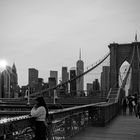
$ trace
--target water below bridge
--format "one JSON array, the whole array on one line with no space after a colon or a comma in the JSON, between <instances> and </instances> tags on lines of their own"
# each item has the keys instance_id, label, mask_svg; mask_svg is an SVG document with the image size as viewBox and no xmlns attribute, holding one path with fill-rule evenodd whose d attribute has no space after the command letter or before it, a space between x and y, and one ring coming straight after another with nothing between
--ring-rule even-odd
<instances>
[{"instance_id":1,"label":"water below bridge","mask_svg":"<svg viewBox=\"0 0 140 140\"><path fill-rule=\"evenodd\" d=\"M133 114L133 116L128 115L124 116L120 114L117 117L104 127L95 127L91 126L87 127L87 128L76 135L69 140L140 140L140 119L136 118Z\"/></svg>"}]
</instances>

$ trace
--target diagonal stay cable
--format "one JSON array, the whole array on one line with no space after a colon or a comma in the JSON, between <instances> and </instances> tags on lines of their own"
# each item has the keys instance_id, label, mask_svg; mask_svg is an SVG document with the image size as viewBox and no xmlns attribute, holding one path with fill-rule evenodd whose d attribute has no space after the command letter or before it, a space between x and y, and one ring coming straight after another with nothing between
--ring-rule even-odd
<instances>
[{"instance_id":1,"label":"diagonal stay cable","mask_svg":"<svg viewBox=\"0 0 140 140\"><path fill-rule=\"evenodd\" d=\"M124 88L128 77L130 72L130 68L131 68L134 57L135 52L135 48L136 50L135 45L134 47L131 60L129 67L129 68L125 77L122 83L121 88Z\"/></svg>"}]
</instances>

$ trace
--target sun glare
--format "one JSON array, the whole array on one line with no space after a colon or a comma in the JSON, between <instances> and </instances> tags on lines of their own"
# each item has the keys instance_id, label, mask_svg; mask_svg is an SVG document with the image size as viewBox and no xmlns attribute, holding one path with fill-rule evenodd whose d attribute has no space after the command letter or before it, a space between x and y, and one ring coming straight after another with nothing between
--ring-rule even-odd
<instances>
[{"instance_id":1,"label":"sun glare","mask_svg":"<svg viewBox=\"0 0 140 140\"><path fill-rule=\"evenodd\" d=\"M0 60L0 67L1 69L5 69L7 65L7 61L5 60Z\"/></svg>"}]
</instances>

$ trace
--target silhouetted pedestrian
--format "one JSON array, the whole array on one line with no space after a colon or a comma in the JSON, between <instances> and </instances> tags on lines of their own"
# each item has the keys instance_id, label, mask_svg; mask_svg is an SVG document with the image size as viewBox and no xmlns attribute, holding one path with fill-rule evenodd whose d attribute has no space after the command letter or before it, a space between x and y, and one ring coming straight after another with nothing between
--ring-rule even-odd
<instances>
[{"instance_id":1,"label":"silhouetted pedestrian","mask_svg":"<svg viewBox=\"0 0 140 140\"><path fill-rule=\"evenodd\" d=\"M133 105L134 103L134 108L135 116L138 117L138 112L137 108L138 104L138 97L136 92L134 95L134 101Z\"/></svg>"},{"instance_id":2,"label":"silhouetted pedestrian","mask_svg":"<svg viewBox=\"0 0 140 140\"><path fill-rule=\"evenodd\" d=\"M137 93L135 93L135 94L131 96L131 100L134 110L135 116L137 117L138 116L137 105L137 99L138 101L137 97Z\"/></svg>"},{"instance_id":3,"label":"silhouetted pedestrian","mask_svg":"<svg viewBox=\"0 0 140 140\"><path fill-rule=\"evenodd\" d=\"M137 107L137 111L139 119L140 119L140 98L138 101Z\"/></svg>"},{"instance_id":4,"label":"silhouetted pedestrian","mask_svg":"<svg viewBox=\"0 0 140 140\"><path fill-rule=\"evenodd\" d=\"M132 115L133 111L133 107L132 100L133 100L130 94L128 97L128 103L129 111L129 115Z\"/></svg>"}]
</instances>

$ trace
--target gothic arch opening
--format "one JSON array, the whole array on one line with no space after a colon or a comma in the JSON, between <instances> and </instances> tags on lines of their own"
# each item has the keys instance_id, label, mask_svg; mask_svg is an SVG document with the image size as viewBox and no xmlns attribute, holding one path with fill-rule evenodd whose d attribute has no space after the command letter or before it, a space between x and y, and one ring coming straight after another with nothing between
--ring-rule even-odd
<instances>
[{"instance_id":1,"label":"gothic arch opening","mask_svg":"<svg viewBox=\"0 0 140 140\"><path fill-rule=\"evenodd\" d=\"M114 89L119 87L119 77L118 79L119 71L120 67L124 61L128 61L126 62L131 63L131 75L130 86L130 90L129 94L133 94L137 92L140 96L140 80L139 76L140 70L138 66L138 61L139 59L138 54L140 54L140 42L131 42L133 43L123 44L113 43L109 45L110 51L110 85L109 83L110 88L114 88Z\"/></svg>"},{"instance_id":2,"label":"gothic arch opening","mask_svg":"<svg viewBox=\"0 0 140 140\"><path fill-rule=\"evenodd\" d=\"M124 61L120 67L119 70L119 88L121 86L124 79L128 71L130 64L129 65L128 61ZM128 96L129 94L130 85L131 77L131 71L130 69L129 75L127 79L126 84L124 88L125 92L125 95Z\"/></svg>"}]
</instances>

